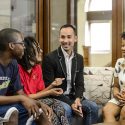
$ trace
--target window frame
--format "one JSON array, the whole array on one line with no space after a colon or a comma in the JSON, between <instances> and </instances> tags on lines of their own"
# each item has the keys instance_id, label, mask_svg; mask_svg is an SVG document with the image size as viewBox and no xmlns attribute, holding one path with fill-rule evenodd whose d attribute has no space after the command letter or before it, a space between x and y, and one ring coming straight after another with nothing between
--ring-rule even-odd
<instances>
[{"instance_id":1,"label":"window frame","mask_svg":"<svg viewBox=\"0 0 125 125\"><path fill-rule=\"evenodd\" d=\"M91 23L106 23L110 21L112 21L112 10L108 10L106 11L91 11L87 12L87 17L88 25L89 29L88 27L89 31L89 33L91 33L90 28L91 30ZM93 52L95 51L91 51L91 54L95 54L96 53L96 54L101 53L108 53L112 51L110 50L111 51L107 51L101 50L103 51L97 51ZM90 40L91 42L91 39ZM91 47L91 44L90 45ZM112 47L111 48L112 50Z\"/></svg>"},{"instance_id":2,"label":"window frame","mask_svg":"<svg viewBox=\"0 0 125 125\"><path fill-rule=\"evenodd\" d=\"M91 24L94 23L99 23L97 24L104 23L109 23L111 28L112 23L111 25L111 22L108 21L110 20L102 20L104 21L100 20L102 21L93 21L89 22L89 26L90 38L90 45L92 49L91 38ZM112 46L110 45L110 49L108 50L103 49L105 50L92 50L91 48L91 54L104 54L111 53ZM112 41L111 41L111 36L110 39L110 43L111 45L111 43ZM111 32L110 31L110 33L111 33Z\"/></svg>"}]
</instances>

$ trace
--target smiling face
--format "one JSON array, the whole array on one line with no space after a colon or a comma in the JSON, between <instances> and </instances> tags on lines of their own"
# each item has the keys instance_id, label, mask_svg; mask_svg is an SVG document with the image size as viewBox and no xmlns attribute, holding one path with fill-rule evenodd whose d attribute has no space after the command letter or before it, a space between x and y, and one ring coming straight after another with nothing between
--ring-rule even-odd
<instances>
[{"instance_id":1,"label":"smiling face","mask_svg":"<svg viewBox=\"0 0 125 125\"><path fill-rule=\"evenodd\" d=\"M65 27L67 28L62 28L60 31L59 37L59 41L63 49L69 54L71 54L72 51L74 47L74 45L77 40L77 36L75 34L74 30L70 27Z\"/></svg>"}]
</instances>

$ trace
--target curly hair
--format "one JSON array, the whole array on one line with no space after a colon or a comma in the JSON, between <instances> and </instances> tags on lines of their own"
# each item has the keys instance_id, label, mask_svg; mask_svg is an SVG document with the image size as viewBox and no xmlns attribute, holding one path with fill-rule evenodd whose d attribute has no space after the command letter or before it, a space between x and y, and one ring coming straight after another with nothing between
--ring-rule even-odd
<instances>
[{"instance_id":1,"label":"curly hair","mask_svg":"<svg viewBox=\"0 0 125 125\"><path fill-rule=\"evenodd\" d=\"M34 47L34 45L37 47L39 45L37 41L32 37L30 36L28 36L24 38L24 42L25 46L24 54L22 58L23 59L18 60L18 63L26 70L28 70L34 66L29 62L31 61L36 62L36 55Z\"/></svg>"}]
</instances>

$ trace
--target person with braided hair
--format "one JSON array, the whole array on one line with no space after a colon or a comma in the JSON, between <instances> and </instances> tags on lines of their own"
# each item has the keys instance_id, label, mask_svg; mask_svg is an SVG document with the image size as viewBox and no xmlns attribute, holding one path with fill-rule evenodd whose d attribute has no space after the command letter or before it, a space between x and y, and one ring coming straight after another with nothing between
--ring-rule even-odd
<instances>
[{"instance_id":1,"label":"person with braided hair","mask_svg":"<svg viewBox=\"0 0 125 125\"><path fill-rule=\"evenodd\" d=\"M114 76L113 92L113 98L110 100L108 102L103 108L103 116L104 122L113 122L117 120L116 117L117 116L120 114L120 120L124 120L125 118L125 32L123 32L121 36L122 40L122 43L121 50L123 54L123 57L118 59L117 60L115 65Z\"/></svg>"},{"instance_id":2,"label":"person with braided hair","mask_svg":"<svg viewBox=\"0 0 125 125\"><path fill-rule=\"evenodd\" d=\"M56 78L46 89L44 83L42 76L42 71L41 64L40 64L42 60L42 51L39 44L33 37L29 36L28 36L24 38L24 40L25 48L23 58L18 60L19 67L19 71L22 85L23 85L24 91L28 96L34 99L40 100L52 108L54 113L53 112L53 116L51 120L51 121L53 124L54 125L69 125L67 118L65 115L65 111L60 102L60 101L57 100L53 98L49 98L53 96L58 96L62 94L63 92L64 91L60 88L56 88L56 86L60 85L64 79L65 78Z\"/></svg>"}]
</instances>

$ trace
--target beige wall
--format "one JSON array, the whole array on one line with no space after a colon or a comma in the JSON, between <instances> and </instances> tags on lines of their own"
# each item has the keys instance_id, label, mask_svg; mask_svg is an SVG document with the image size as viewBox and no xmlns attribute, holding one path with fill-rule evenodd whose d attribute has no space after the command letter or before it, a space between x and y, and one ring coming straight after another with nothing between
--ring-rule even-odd
<instances>
[{"instance_id":1,"label":"beige wall","mask_svg":"<svg viewBox=\"0 0 125 125\"><path fill-rule=\"evenodd\" d=\"M100 66L98 67L105 66L109 66L111 64L111 60L110 60L112 56L111 54L91 54L90 57L90 65L94 67L95 66Z\"/></svg>"},{"instance_id":2,"label":"beige wall","mask_svg":"<svg viewBox=\"0 0 125 125\"><path fill-rule=\"evenodd\" d=\"M77 20L77 24L78 22L77 26L78 40L78 46L77 50L78 48L78 53L79 53L84 56L83 50L83 46L85 41L84 38L85 40L85 34L84 36L85 32L85 29L86 15L84 11L84 8L85 0L78 0L77 9L78 7L77 13L77 17L78 15ZM112 57L111 53L107 54L106 54L100 53L102 54L90 54L90 66L104 66L110 63L112 58Z\"/></svg>"},{"instance_id":3,"label":"beige wall","mask_svg":"<svg viewBox=\"0 0 125 125\"><path fill-rule=\"evenodd\" d=\"M85 0L78 0L77 6L78 4L77 17L77 26L78 40L78 45L77 43L78 47L78 54L79 52L82 56L83 54L83 49L84 41L85 27L85 22L86 18L84 10L84 6Z\"/></svg>"}]
</instances>

